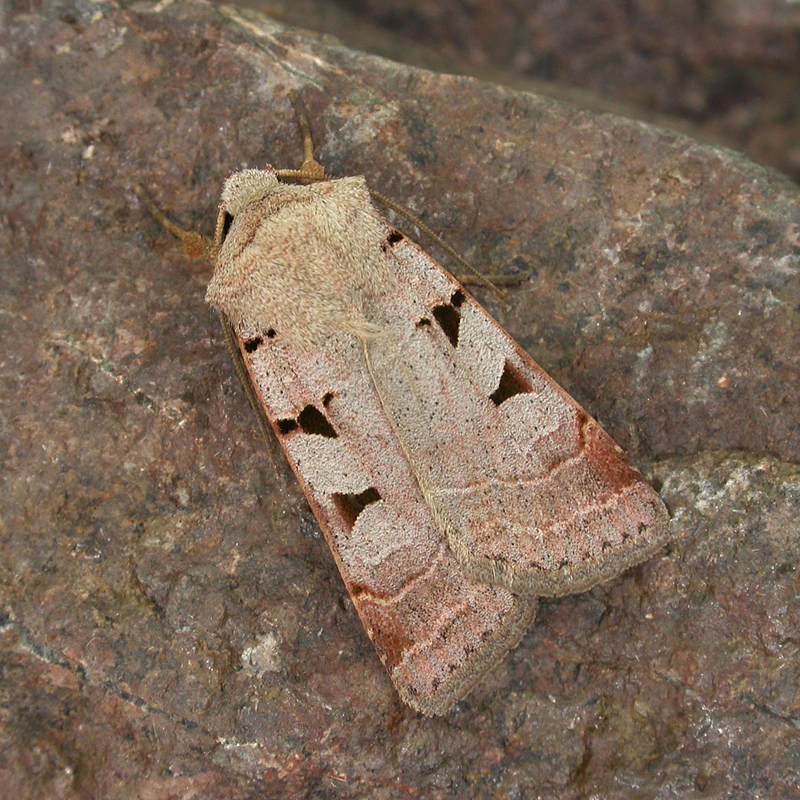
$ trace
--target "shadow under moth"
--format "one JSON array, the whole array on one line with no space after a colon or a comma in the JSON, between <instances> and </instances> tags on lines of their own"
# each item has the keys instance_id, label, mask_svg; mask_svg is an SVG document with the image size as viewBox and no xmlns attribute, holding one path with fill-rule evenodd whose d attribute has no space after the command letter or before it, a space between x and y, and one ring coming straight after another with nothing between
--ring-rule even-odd
<instances>
[{"instance_id":1,"label":"shadow under moth","mask_svg":"<svg viewBox=\"0 0 800 800\"><path fill-rule=\"evenodd\" d=\"M376 212L363 176L331 180L314 160L307 123L298 111L307 159L299 170L243 170L225 182L212 252L217 260L206 298L220 313L231 350L252 401L279 440L325 536L358 615L403 701L426 715L446 714L520 639L535 616L537 599L584 591L652 555L668 537L668 515L660 498L603 429L518 346L448 272ZM190 247L190 235L165 222Z\"/></svg>"}]
</instances>

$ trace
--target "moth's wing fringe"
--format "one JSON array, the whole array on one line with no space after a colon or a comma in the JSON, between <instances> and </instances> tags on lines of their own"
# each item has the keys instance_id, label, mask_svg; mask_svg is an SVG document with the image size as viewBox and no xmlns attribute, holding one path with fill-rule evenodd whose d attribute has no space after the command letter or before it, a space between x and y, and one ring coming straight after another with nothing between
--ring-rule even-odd
<instances>
[{"instance_id":1,"label":"moth's wing fringe","mask_svg":"<svg viewBox=\"0 0 800 800\"><path fill-rule=\"evenodd\" d=\"M502 662L510 650L516 648L534 620L538 607L538 601L534 598L524 598L518 597L519 613L516 620L504 626L490 642L483 642L481 648L471 653L453 674L451 680L443 682L431 698L423 700L409 690L402 681L394 681L402 700L411 707L427 716L442 716L451 712L457 703L465 699L497 665Z\"/></svg>"}]
</instances>

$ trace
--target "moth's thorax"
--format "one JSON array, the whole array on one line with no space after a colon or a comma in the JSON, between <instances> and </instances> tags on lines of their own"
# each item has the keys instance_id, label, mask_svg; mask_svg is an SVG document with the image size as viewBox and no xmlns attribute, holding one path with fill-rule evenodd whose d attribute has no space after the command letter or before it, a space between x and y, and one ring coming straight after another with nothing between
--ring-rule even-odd
<instances>
[{"instance_id":1,"label":"moth's thorax","mask_svg":"<svg viewBox=\"0 0 800 800\"><path fill-rule=\"evenodd\" d=\"M233 221L218 254L215 270L206 295L207 300L236 324L243 322L263 333L271 329L303 348L314 347L333 332L368 319L372 299L392 289L393 281L383 250L384 224L374 208L362 176L303 186L279 184L272 171L247 170L232 176L226 183L222 200Z\"/></svg>"},{"instance_id":2,"label":"moth's thorax","mask_svg":"<svg viewBox=\"0 0 800 800\"><path fill-rule=\"evenodd\" d=\"M279 181L272 167L263 170L255 169L243 170L232 175L226 180L221 196L221 200L229 214L234 217L238 216L243 210L261 200L276 189L279 185Z\"/></svg>"}]
</instances>

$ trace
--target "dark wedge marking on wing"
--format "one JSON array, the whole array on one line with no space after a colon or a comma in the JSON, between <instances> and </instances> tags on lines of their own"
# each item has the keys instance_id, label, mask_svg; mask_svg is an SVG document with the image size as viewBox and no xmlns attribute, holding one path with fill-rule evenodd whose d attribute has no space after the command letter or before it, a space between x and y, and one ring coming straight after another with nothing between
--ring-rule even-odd
<instances>
[{"instance_id":1,"label":"dark wedge marking on wing","mask_svg":"<svg viewBox=\"0 0 800 800\"><path fill-rule=\"evenodd\" d=\"M531 392L531 386L522 375L519 371L514 368L506 358L503 372L497 388L490 396L495 405L499 406L504 402L514 396Z\"/></svg>"},{"instance_id":2,"label":"dark wedge marking on wing","mask_svg":"<svg viewBox=\"0 0 800 800\"><path fill-rule=\"evenodd\" d=\"M348 531L352 531L358 517L367 506L381 499L379 492L374 487L371 487L358 494L342 494L336 493L332 495L333 500L336 507L347 527Z\"/></svg>"},{"instance_id":3,"label":"dark wedge marking on wing","mask_svg":"<svg viewBox=\"0 0 800 800\"><path fill-rule=\"evenodd\" d=\"M287 435L300 428L296 420L292 419L281 419L283 420L278 420L277 424L279 431L282 435Z\"/></svg>"},{"instance_id":4,"label":"dark wedge marking on wing","mask_svg":"<svg viewBox=\"0 0 800 800\"><path fill-rule=\"evenodd\" d=\"M461 316L457 308L453 305L449 303L435 306L432 310L432 314L441 328L448 338L454 348L458 345L458 341Z\"/></svg>"},{"instance_id":5,"label":"dark wedge marking on wing","mask_svg":"<svg viewBox=\"0 0 800 800\"><path fill-rule=\"evenodd\" d=\"M285 436L300 430L307 434L315 434L330 438L337 438L337 433L325 416L313 405L307 405L295 419L282 419L277 421L277 426L280 433Z\"/></svg>"},{"instance_id":6,"label":"dark wedge marking on wing","mask_svg":"<svg viewBox=\"0 0 800 800\"><path fill-rule=\"evenodd\" d=\"M305 433L310 434L316 434L331 438L337 438L337 433L323 414L314 405L308 405L303 409L298 417L298 423Z\"/></svg>"}]
</instances>

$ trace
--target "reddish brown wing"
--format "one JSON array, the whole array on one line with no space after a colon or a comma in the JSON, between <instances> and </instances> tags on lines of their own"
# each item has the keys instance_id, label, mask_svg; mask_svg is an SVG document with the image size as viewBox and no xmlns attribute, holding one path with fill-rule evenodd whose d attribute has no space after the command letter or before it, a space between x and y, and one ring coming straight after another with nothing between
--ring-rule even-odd
<instances>
[{"instance_id":1,"label":"reddish brown wing","mask_svg":"<svg viewBox=\"0 0 800 800\"><path fill-rule=\"evenodd\" d=\"M384 306L374 312L378 326L391 332L367 343L372 377L426 499L460 563L471 578L528 595L558 595L583 590L650 556L668 536L668 516L662 501L609 436L489 316L434 260L410 241L386 230L401 287Z\"/></svg>"},{"instance_id":2,"label":"reddish brown wing","mask_svg":"<svg viewBox=\"0 0 800 800\"><path fill-rule=\"evenodd\" d=\"M305 357L289 349L279 336L263 337L240 326L236 333L240 353L251 378L254 391L284 449L324 533L356 609L376 649L404 701L426 714L445 714L517 642L535 616L535 598L519 598L506 589L472 581L455 558L433 518L367 374L360 347L348 335L328 342L325 348Z\"/></svg>"}]
</instances>

